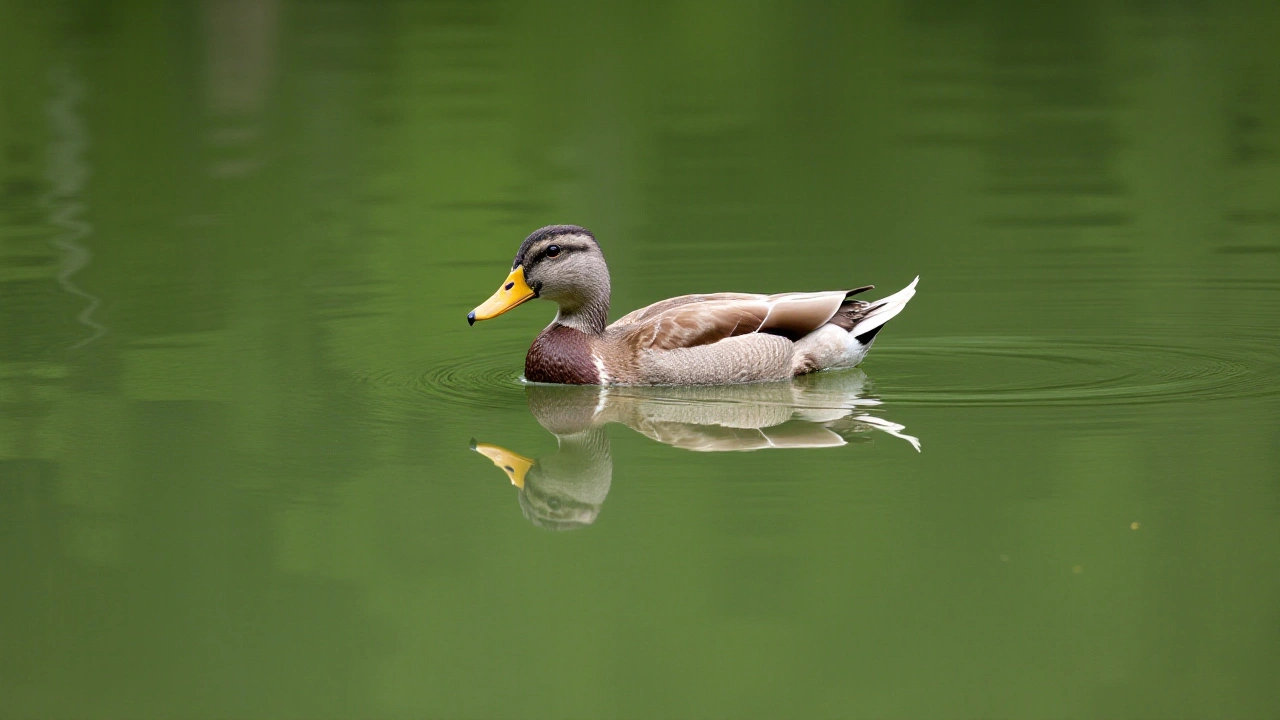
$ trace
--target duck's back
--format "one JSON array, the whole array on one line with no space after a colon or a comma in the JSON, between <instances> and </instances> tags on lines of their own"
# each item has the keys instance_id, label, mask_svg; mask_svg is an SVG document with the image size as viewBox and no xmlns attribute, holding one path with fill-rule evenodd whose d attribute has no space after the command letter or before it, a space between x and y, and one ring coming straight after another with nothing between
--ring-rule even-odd
<instances>
[{"instance_id":1,"label":"duck's back","mask_svg":"<svg viewBox=\"0 0 1280 720\"><path fill-rule=\"evenodd\" d=\"M760 332L798 339L824 325L835 316L850 293L845 290L807 293L783 293L771 295L736 293L720 293L682 296L665 300L635 311L616 321L609 329L629 328L641 334L647 346L656 349L675 349L713 343L730 337Z\"/></svg>"}]
</instances>

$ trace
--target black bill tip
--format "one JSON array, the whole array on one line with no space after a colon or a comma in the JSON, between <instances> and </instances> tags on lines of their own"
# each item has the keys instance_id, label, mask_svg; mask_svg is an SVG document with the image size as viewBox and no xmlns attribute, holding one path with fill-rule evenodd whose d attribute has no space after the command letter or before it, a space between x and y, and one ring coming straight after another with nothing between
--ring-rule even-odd
<instances>
[{"instance_id":1,"label":"black bill tip","mask_svg":"<svg viewBox=\"0 0 1280 720\"><path fill-rule=\"evenodd\" d=\"M477 443L475 439L471 437L469 444L469 449L473 451L477 451Z\"/></svg>"},{"instance_id":2,"label":"black bill tip","mask_svg":"<svg viewBox=\"0 0 1280 720\"><path fill-rule=\"evenodd\" d=\"M476 319L474 310L473 312L468 313L467 318L469 325L473 325Z\"/></svg>"}]
</instances>

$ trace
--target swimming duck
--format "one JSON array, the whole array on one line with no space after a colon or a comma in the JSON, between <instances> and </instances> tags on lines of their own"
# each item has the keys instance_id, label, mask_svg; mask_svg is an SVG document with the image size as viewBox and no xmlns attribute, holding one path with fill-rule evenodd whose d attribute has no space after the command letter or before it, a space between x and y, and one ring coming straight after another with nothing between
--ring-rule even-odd
<instances>
[{"instance_id":1,"label":"swimming duck","mask_svg":"<svg viewBox=\"0 0 1280 720\"><path fill-rule=\"evenodd\" d=\"M525 359L525 379L532 382L585 385L704 385L783 380L815 371L859 365L884 324L897 315L914 295L918 277L903 290L872 303L852 299L874 285L847 290L772 294L719 293L676 297L639 309L607 326L611 290L607 263L593 233L575 225L553 225L536 230L524 240L500 289L468 315L468 323L494 318L536 297L554 301L559 308L555 319L534 341Z\"/></svg>"}]
</instances>

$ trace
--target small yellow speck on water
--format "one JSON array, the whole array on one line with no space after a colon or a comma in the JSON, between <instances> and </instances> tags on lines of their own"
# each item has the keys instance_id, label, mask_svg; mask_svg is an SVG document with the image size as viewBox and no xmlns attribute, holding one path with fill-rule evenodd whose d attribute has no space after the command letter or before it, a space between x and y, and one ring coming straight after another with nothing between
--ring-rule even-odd
<instances>
[{"instance_id":1,"label":"small yellow speck on water","mask_svg":"<svg viewBox=\"0 0 1280 720\"><path fill-rule=\"evenodd\" d=\"M1075 574L1081 574L1083 571L1083 567L1079 565L1077 565L1072 568L1072 572Z\"/></svg>"},{"instance_id":2,"label":"small yellow speck on water","mask_svg":"<svg viewBox=\"0 0 1280 720\"><path fill-rule=\"evenodd\" d=\"M1133 530L1137 530L1141 527L1140 523L1141 522L1135 521L1130 524L1130 529Z\"/></svg>"}]
</instances>

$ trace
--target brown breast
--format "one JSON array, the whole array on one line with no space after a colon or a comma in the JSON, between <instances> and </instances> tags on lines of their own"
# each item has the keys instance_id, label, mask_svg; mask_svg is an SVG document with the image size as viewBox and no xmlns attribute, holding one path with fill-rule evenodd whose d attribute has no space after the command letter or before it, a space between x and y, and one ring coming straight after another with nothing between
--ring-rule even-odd
<instances>
[{"instance_id":1,"label":"brown breast","mask_svg":"<svg viewBox=\"0 0 1280 720\"><path fill-rule=\"evenodd\" d=\"M562 325L552 324L535 339L526 357L525 370L525 379L532 382L567 384L598 384L600 380L598 370L592 356L590 340L584 332Z\"/></svg>"}]
</instances>

